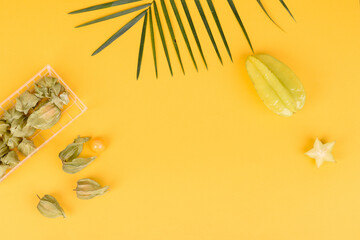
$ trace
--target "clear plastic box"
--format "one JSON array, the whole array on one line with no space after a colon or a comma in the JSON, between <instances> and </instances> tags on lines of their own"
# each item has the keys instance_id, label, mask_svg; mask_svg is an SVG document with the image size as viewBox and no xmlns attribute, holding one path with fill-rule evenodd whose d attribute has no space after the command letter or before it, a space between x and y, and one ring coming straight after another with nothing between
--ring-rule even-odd
<instances>
[{"instance_id":1,"label":"clear plastic box","mask_svg":"<svg viewBox=\"0 0 360 240\"><path fill-rule=\"evenodd\" d=\"M55 71L50 65L47 65L33 77L0 104L0 116L4 115L4 112L14 106L16 102L16 98L28 89L30 92L34 91L35 83L43 77L48 76L56 77L59 81L66 89L68 91L70 100L68 104L62 109L62 113L61 118L57 124L50 129L46 130L37 130L34 135L29 138L34 141L35 146L37 147L36 150L26 157L21 154L19 154L20 163L16 166L8 170L4 176L0 178L0 182L7 178L9 175L24 163L43 147L51 140L70 124L75 120L87 110L86 106Z\"/></svg>"}]
</instances>

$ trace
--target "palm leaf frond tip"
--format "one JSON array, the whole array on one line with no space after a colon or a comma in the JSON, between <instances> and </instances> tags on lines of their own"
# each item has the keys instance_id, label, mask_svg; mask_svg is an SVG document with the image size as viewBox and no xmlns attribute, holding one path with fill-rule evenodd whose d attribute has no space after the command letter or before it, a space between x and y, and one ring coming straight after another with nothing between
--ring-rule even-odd
<instances>
[{"instance_id":1,"label":"palm leaf frond tip","mask_svg":"<svg viewBox=\"0 0 360 240\"><path fill-rule=\"evenodd\" d=\"M235 6L233 2L233 0L227 0L229 5L231 8L241 28L244 34L251 49L253 53L254 53L254 52L251 42L244 25Z\"/></svg>"},{"instance_id":2,"label":"palm leaf frond tip","mask_svg":"<svg viewBox=\"0 0 360 240\"><path fill-rule=\"evenodd\" d=\"M166 5L164 0L160 0L162 8L166 21L171 38L177 55L177 57L180 63L183 74L185 74L185 73L181 57L177 42L176 41L175 33L174 32L171 22Z\"/></svg>"},{"instance_id":3,"label":"palm leaf frond tip","mask_svg":"<svg viewBox=\"0 0 360 240\"><path fill-rule=\"evenodd\" d=\"M188 7L186 3L186 0L181 0L181 2L189 24L193 34L195 40L199 51L203 60L204 63L207 69L208 69L208 67L203 51L200 41L195 28L192 18L189 11Z\"/></svg>"},{"instance_id":4,"label":"palm leaf frond tip","mask_svg":"<svg viewBox=\"0 0 360 240\"><path fill-rule=\"evenodd\" d=\"M257 2L263 11L271 21L273 23L280 29L283 31L284 31L273 19L269 14L262 3L261 0L257 0Z\"/></svg>"},{"instance_id":5,"label":"palm leaf frond tip","mask_svg":"<svg viewBox=\"0 0 360 240\"><path fill-rule=\"evenodd\" d=\"M194 66L198 72L198 70L197 63L196 63L192 50L191 46L186 33L183 23L180 16L179 11L176 4L174 0L170 0L171 5L176 18L182 34L183 38L185 42L190 55L193 62Z\"/></svg>"},{"instance_id":6,"label":"palm leaf frond tip","mask_svg":"<svg viewBox=\"0 0 360 240\"><path fill-rule=\"evenodd\" d=\"M214 6L212 2L212 0L207 0L207 2L208 4L214 19L221 36L221 37L223 41L227 51L231 60L232 61L233 61L230 49L227 42L225 35L221 26L220 21L217 14Z\"/></svg>"},{"instance_id":7,"label":"palm leaf frond tip","mask_svg":"<svg viewBox=\"0 0 360 240\"><path fill-rule=\"evenodd\" d=\"M142 61L144 48L145 42L146 31L147 25L148 13L146 12L143 25L142 33L141 35L140 46L138 59L137 74L137 79L139 78L140 72Z\"/></svg>"},{"instance_id":8,"label":"palm leaf frond tip","mask_svg":"<svg viewBox=\"0 0 360 240\"><path fill-rule=\"evenodd\" d=\"M195 3L197 7L199 13L201 17L206 29L211 41L214 48L219 59L222 65L223 63L223 62L219 51L215 40L213 35L206 17L202 6L199 0L195 0Z\"/></svg>"},{"instance_id":9,"label":"palm leaf frond tip","mask_svg":"<svg viewBox=\"0 0 360 240\"><path fill-rule=\"evenodd\" d=\"M163 47L166 57L169 68L171 75L173 75L173 73L170 59L169 55L165 38L161 22L157 6L156 2L153 2L155 17L159 32Z\"/></svg>"},{"instance_id":10,"label":"palm leaf frond tip","mask_svg":"<svg viewBox=\"0 0 360 240\"><path fill-rule=\"evenodd\" d=\"M153 57L155 70L156 77L158 77L157 57L156 54L155 37L153 23L153 15L151 7L149 9L149 21L150 29L151 41Z\"/></svg>"},{"instance_id":11,"label":"palm leaf frond tip","mask_svg":"<svg viewBox=\"0 0 360 240\"><path fill-rule=\"evenodd\" d=\"M97 54L102 51L102 50L108 46L118 38L126 32L142 18L147 12L146 10L145 10L135 17L125 25L121 28L112 36L103 44L96 50L95 51L92 55L93 56Z\"/></svg>"},{"instance_id":12,"label":"palm leaf frond tip","mask_svg":"<svg viewBox=\"0 0 360 240\"><path fill-rule=\"evenodd\" d=\"M293 19L295 21L296 21L293 15L283 0L279 0L283 6L289 14Z\"/></svg>"},{"instance_id":13,"label":"palm leaf frond tip","mask_svg":"<svg viewBox=\"0 0 360 240\"><path fill-rule=\"evenodd\" d=\"M96 19L92 21L90 21L86 23L76 26L76 28L78 28L86 26L108 20L125 15L145 8L151 6L151 4L145 4L143 5L129 9L125 10L112 14L106 16L101 18Z\"/></svg>"},{"instance_id":14,"label":"palm leaf frond tip","mask_svg":"<svg viewBox=\"0 0 360 240\"><path fill-rule=\"evenodd\" d=\"M102 4L97 5L82 9L70 12L69 14L76 14L86 12L93 11L106 8L112 7L125 4L137 2L142 0L116 0L118 1L114 1Z\"/></svg>"}]
</instances>

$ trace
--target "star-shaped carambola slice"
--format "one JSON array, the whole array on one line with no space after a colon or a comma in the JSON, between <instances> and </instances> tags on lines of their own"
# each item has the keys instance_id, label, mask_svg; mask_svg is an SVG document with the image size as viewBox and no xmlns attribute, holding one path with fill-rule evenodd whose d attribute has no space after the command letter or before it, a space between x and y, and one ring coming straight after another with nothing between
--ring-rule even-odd
<instances>
[{"instance_id":1,"label":"star-shaped carambola slice","mask_svg":"<svg viewBox=\"0 0 360 240\"><path fill-rule=\"evenodd\" d=\"M324 162L335 162L335 161L331 152L335 144L335 142L332 142L324 144L317 138L316 139L313 148L307 152L305 154L311 158L315 159L317 167L319 168Z\"/></svg>"}]
</instances>

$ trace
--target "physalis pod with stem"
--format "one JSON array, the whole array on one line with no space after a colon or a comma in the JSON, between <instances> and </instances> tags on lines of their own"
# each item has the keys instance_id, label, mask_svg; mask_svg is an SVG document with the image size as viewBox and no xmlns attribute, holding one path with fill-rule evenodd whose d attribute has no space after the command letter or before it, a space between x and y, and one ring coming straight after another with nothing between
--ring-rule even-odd
<instances>
[{"instance_id":1,"label":"physalis pod with stem","mask_svg":"<svg viewBox=\"0 0 360 240\"><path fill-rule=\"evenodd\" d=\"M78 180L77 184L77 188L73 190L76 191L77 197L80 199L86 200L91 199L97 196L103 195L104 194L108 191L109 187L110 186L101 187L101 185L97 182L91 179L87 178L86 179L82 179Z\"/></svg>"},{"instance_id":2,"label":"physalis pod with stem","mask_svg":"<svg viewBox=\"0 0 360 240\"><path fill-rule=\"evenodd\" d=\"M78 158L78 157L81 153L83 149L84 143L88 142L91 139L88 137L79 137L75 139L73 143L69 144L64 150L60 152L59 157L61 159L63 166L63 170L67 173L73 174L78 172L90 164L92 161L96 159L96 157L82 158Z\"/></svg>"},{"instance_id":3,"label":"physalis pod with stem","mask_svg":"<svg viewBox=\"0 0 360 240\"><path fill-rule=\"evenodd\" d=\"M50 195L46 195L42 198L38 197L40 200L40 201L37 206L37 208L42 215L49 218L54 218L61 217L66 218L64 211L60 205L54 197Z\"/></svg>"}]
</instances>

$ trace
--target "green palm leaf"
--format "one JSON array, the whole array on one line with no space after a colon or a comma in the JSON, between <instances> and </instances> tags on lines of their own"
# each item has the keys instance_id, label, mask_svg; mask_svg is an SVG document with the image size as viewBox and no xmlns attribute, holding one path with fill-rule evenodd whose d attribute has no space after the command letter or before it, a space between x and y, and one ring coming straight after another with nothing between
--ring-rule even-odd
<instances>
[{"instance_id":1,"label":"green palm leaf","mask_svg":"<svg viewBox=\"0 0 360 240\"><path fill-rule=\"evenodd\" d=\"M263 5L261 1L262 0L257 0L257 2L261 8L270 20L279 28L283 31L284 31L272 18L268 13L264 6Z\"/></svg>"},{"instance_id":2,"label":"green palm leaf","mask_svg":"<svg viewBox=\"0 0 360 240\"><path fill-rule=\"evenodd\" d=\"M162 26L158 10L156 2L154 0L153 4L154 8L155 17L157 24L158 28L162 43L166 57L171 75L173 75L173 73L172 68L168 51Z\"/></svg>"},{"instance_id":3,"label":"green palm leaf","mask_svg":"<svg viewBox=\"0 0 360 240\"><path fill-rule=\"evenodd\" d=\"M137 75L137 80L139 77L141 68L143 53L145 40L147 24L148 14L147 12L145 15L142 31L140 43L139 55L138 58Z\"/></svg>"},{"instance_id":4,"label":"green palm leaf","mask_svg":"<svg viewBox=\"0 0 360 240\"><path fill-rule=\"evenodd\" d=\"M93 6L86 8L70 12L69 14L75 14L92 11L116 6L131 3L140 1L142 0L119 0L111 2L110 2Z\"/></svg>"},{"instance_id":5,"label":"green palm leaf","mask_svg":"<svg viewBox=\"0 0 360 240\"><path fill-rule=\"evenodd\" d=\"M221 63L222 64L223 64L221 56L217 46L214 38L207 20L205 15L201 4L199 0L195 0L195 4L196 4L198 10L204 24L210 38L217 55Z\"/></svg>"},{"instance_id":6,"label":"green palm leaf","mask_svg":"<svg viewBox=\"0 0 360 240\"><path fill-rule=\"evenodd\" d=\"M147 12L146 10L145 10L135 17L120 29L112 36L102 45L92 54L92 56L96 55L122 35L127 31L143 17Z\"/></svg>"},{"instance_id":7,"label":"green palm leaf","mask_svg":"<svg viewBox=\"0 0 360 240\"><path fill-rule=\"evenodd\" d=\"M149 18L150 32L151 38L152 50L154 62L155 71L156 75L156 77L158 77L158 73L157 60L156 52L155 39L154 33L153 20L153 15L151 7L149 9Z\"/></svg>"},{"instance_id":8,"label":"green palm leaf","mask_svg":"<svg viewBox=\"0 0 360 240\"><path fill-rule=\"evenodd\" d=\"M225 35L221 26L220 21L217 14L214 6L212 2L212 0L207 0L207 2L212 13L213 17L215 21L225 46L231 60L232 61L233 61L230 49L227 42Z\"/></svg>"},{"instance_id":9,"label":"green palm leaf","mask_svg":"<svg viewBox=\"0 0 360 240\"><path fill-rule=\"evenodd\" d=\"M199 38L198 37L194 24L187 5L186 2L186 0L181 0L182 5L187 18L189 24L193 34L195 40L199 51L203 60L204 63L207 69L208 69L207 63L205 59L204 55Z\"/></svg>"},{"instance_id":10,"label":"green palm leaf","mask_svg":"<svg viewBox=\"0 0 360 240\"><path fill-rule=\"evenodd\" d=\"M171 75L173 75L172 66L164 31L160 18L160 13L156 2L160 1L162 13L165 18L172 42L183 73L185 74L185 71L182 60L179 47L171 20L171 16L167 8L165 0L154 0L150 3L143 0L117 0L108 3L100 4L68 13L73 14L88 12L142 1L144 4L117 12L85 23L80 25L76 26L78 28L109 20L142 10L142 12L133 18L122 27L95 51L92 55L96 55L112 43L126 32L144 17L141 36L138 56L137 73L137 79L139 78L143 61L144 49L147 40L146 36L147 32L147 24L149 21L150 35L151 44L156 76L158 78L158 68L155 38L155 29L154 24L156 24ZM198 67L196 62L191 44L178 8L176 4L176 0L170 0L172 11L175 17L188 51L191 57L193 64L198 72ZM222 65L223 63L222 58L203 7L200 0L194 0L195 4L213 47ZM186 17L196 44L206 68L208 68L202 47L192 18L186 0L180 0ZM227 52L232 62L233 61L231 51L226 38L218 15L212 0L206 0L209 8ZM252 52L254 52L249 36L241 19L233 0L227 0L231 10L240 26L243 33L250 47ZM262 10L272 22L282 30L266 10L261 0L256 0ZM296 20L283 0L279 0L282 5L293 19Z\"/></svg>"},{"instance_id":11,"label":"green palm leaf","mask_svg":"<svg viewBox=\"0 0 360 240\"><path fill-rule=\"evenodd\" d=\"M178 24L182 33L183 38L185 42L190 55L192 59L194 65L197 71L198 71L197 63L196 62L190 45L185 29L179 13L178 9L174 0L170 0L171 5L174 13L176 17Z\"/></svg>"},{"instance_id":12,"label":"green palm leaf","mask_svg":"<svg viewBox=\"0 0 360 240\"><path fill-rule=\"evenodd\" d=\"M90 21L81 25L76 26L76 28L87 26L93 24L104 21L111 19L128 14L145 8L151 6L151 4L145 4L143 5L129 9L125 10L112 14L109 15L101 18L95 19L97 20Z\"/></svg>"},{"instance_id":13,"label":"green palm leaf","mask_svg":"<svg viewBox=\"0 0 360 240\"><path fill-rule=\"evenodd\" d=\"M292 17L294 21L296 21L294 17L289 9L283 0L279 0L283 6L287 11L291 17Z\"/></svg>"},{"instance_id":14,"label":"green palm leaf","mask_svg":"<svg viewBox=\"0 0 360 240\"><path fill-rule=\"evenodd\" d=\"M254 54L254 51L249 37L242 21L235 6L233 2L233 0L227 0L237 20L244 34L251 49Z\"/></svg>"},{"instance_id":15,"label":"green palm leaf","mask_svg":"<svg viewBox=\"0 0 360 240\"><path fill-rule=\"evenodd\" d=\"M183 74L185 74L184 68L183 65L181 58L179 49L177 44L176 39L173 28L171 22L166 5L164 1L165 0L160 0L161 4L164 14L166 21L170 34L175 50L179 61L182 69Z\"/></svg>"}]
</instances>

